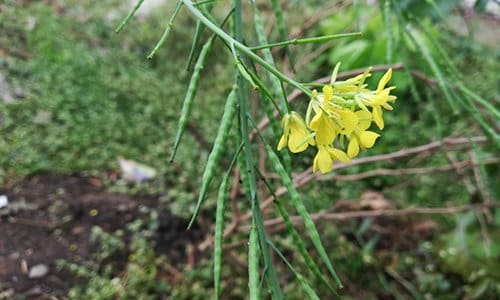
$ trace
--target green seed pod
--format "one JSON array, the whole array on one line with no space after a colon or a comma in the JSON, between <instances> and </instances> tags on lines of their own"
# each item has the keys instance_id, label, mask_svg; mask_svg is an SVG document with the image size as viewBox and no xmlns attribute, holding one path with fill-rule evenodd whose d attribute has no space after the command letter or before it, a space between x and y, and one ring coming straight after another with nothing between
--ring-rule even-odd
<instances>
[{"instance_id":1,"label":"green seed pod","mask_svg":"<svg viewBox=\"0 0 500 300\"><path fill-rule=\"evenodd\" d=\"M212 150L209 155L205 169L203 174L200 192L193 216L189 224L189 228L194 221L198 213L204 199L209 186L213 178L221 156L225 149L225 145L231 128L232 121L236 111L236 107L238 99L236 96L237 85L234 85L232 90L228 96L221 121L214 143Z\"/></svg>"}]
</instances>

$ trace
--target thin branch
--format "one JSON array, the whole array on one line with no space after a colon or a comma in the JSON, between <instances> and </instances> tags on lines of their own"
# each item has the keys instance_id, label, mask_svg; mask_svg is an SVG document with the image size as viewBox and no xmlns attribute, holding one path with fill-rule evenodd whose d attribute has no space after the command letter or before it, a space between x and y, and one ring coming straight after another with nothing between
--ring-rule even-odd
<instances>
[{"instance_id":1,"label":"thin branch","mask_svg":"<svg viewBox=\"0 0 500 300\"><path fill-rule=\"evenodd\" d=\"M412 148L404 149L394 152L386 154L359 158L351 160L349 163L339 163L335 165L335 171L357 165L383 161L389 161L424 152L436 151L445 146L451 147L452 146L462 146L471 142L482 143L487 141L487 138L483 136L478 136L470 138L447 138L424 145ZM335 174L323 175L312 172L312 166L305 171L294 176L293 181L296 188L302 187L314 179L321 180L334 180L336 175ZM271 204L275 200L274 196L270 196L261 203L261 209L263 209ZM274 194L278 197L284 195L289 191L284 187L279 187ZM241 221L251 219L251 213L247 213L240 218Z\"/></svg>"},{"instance_id":2,"label":"thin branch","mask_svg":"<svg viewBox=\"0 0 500 300\"><path fill-rule=\"evenodd\" d=\"M493 203L488 203L458 206L433 208L423 207L413 207L401 209L377 210L364 210L347 212L333 213L322 212L314 214L311 214L311 218L315 221L323 220L340 221L357 218L376 217L389 217L413 215L423 214L430 215L439 215L456 214L468 211L475 211L482 210L486 208L493 208L500 207L500 202L491 202ZM270 227L279 225L283 222L281 218L273 218L265 221L265 226ZM292 216L291 219L294 224L298 224L302 222L301 216ZM250 225L239 226L237 232L248 232Z\"/></svg>"},{"instance_id":3,"label":"thin branch","mask_svg":"<svg viewBox=\"0 0 500 300\"><path fill-rule=\"evenodd\" d=\"M463 160L465 161L456 162L455 165L444 165L436 167L426 168L418 168L396 169L389 169L381 168L361 173L349 175L333 175L333 179L337 181L355 181L371 177L384 176L399 176L406 175L427 174L431 174L437 172L445 172L453 170L462 170L471 167L475 167L477 163L470 160ZM500 158L491 158L493 159L484 160L482 164L494 164L500 162ZM324 180L323 178L318 180Z\"/></svg>"}]
</instances>

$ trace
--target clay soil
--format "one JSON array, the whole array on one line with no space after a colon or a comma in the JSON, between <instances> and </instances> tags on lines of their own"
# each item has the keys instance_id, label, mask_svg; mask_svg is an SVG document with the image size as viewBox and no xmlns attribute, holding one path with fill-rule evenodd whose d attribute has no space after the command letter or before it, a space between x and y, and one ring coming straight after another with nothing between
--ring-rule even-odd
<instances>
[{"instance_id":1,"label":"clay soil","mask_svg":"<svg viewBox=\"0 0 500 300\"><path fill-rule=\"evenodd\" d=\"M91 259L98 247L90 238L91 227L98 226L109 233L123 227L132 220L145 217L140 211L139 206L143 205L152 208L158 208L158 197L148 196L132 196L107 192L100 186L95 178L73 175L40 174L29 177L3 189L0 194L7 194L9 201L7 208L0 209L0 299L22 298L35 299L57 299L64 298L70 288L82 280L68 271L57 267L56 261L61 259L82 264ZM172 215L167 212L160 212L160 227L155 234L157 250L178 264L185 264L189 258L185 251L202 238L198 229L186 231L187 220ZM32 267L41 264L47 266L50 271L39 278L30 278L29 272ZM126 263L127 255L120 255L116 259Z\"/></svg>"}]
</instances>

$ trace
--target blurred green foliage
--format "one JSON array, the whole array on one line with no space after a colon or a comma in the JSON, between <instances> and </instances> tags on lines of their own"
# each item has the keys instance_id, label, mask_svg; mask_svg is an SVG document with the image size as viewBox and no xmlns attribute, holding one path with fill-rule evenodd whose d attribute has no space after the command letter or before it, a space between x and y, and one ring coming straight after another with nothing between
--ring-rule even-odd
<instances>
[{"instance_id":1,"label":"blurred green foliage","mask_svg":"<svg viewBox=\"0 0 500 300\"><path fill-rule=\"evenodd\" d=\"M221 105L225 99L218 95L228 87L214 84L215 76L210 76L212 82L202 82L202 89L197 98L193 129L207 144L202 144L195 135L186 135L186 141L175 164L168 164L168 158L180 108L187 82L186 61L175 59L176 53L188 51L189 44L182 42L186 35L182 28L190 30L189 26L179 26L168 48L162 49L154 61L147 61L144 54L156 37L162 20L157 16L139 26L130 26L125 34L115 35L113 29L118 19L109 17L111 4L104 3L91 7L75 2L64 7L66 13L60 14L42 3L10 8L0 15L1 32L8 32L8 36L2 35L2 44L10 50L25 50L31 57L26 60L10 56L0 57L1 71L8 79L12 86L22 90L25 97L10 105L0 105L2 119L0 130L0 159L1 179L43 171L67 172L97 170L117 170L116 158L120 155L152 165L160 171L165 182L186 182L188 177L195 178L199 175L199 164L203 163L217 124L211 118L221 113ZM232 75L224 72L224 67L214 59L211 63L220 78ZM120 17L124 9L115 9L113 13Z\"/></svg>"}]
</instances>

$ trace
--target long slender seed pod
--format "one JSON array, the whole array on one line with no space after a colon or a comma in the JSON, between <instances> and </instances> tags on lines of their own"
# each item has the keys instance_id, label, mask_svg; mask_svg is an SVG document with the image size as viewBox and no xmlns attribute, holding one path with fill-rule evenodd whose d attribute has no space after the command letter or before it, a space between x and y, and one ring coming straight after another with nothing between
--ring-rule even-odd
<instances>
[{"instance_id":1,"label":"long slender seed pod","mask_svg":"<svg viewBox=\"0 0 500 300\"><path fill-rule=\"evenodd\" d=\"M249 242L248 243L249 247L248 254L248 265L249 279L248 283L249 289L249 295L251 300L257 300L261 299L261 290L259 281L259 240L257 230L255 225L252 225L250 232Z\"/></svg>"},{"instance_id":2,"label":"long slender seed pod","mask_svg":"<svg viewBox=\"0 0 500 300\"><path fill-rule=\"evenodd\" d=\"M279 160L275 155L270 155L270 158L273 157L272 162L273 166L280 177L284 185L289 192L292 202L303 221L306 229L310 237L313 244L320 255L321 259L340 288L344 287L343 286L338 276L334 270L333 266L323 246L317 229L300 197L300 196L288 174ZM274 152L268 144L268 153Z\"/></svg>"},{"instance_id":3,"label":"long slender seed pod","mask_svg":"<svg viewBox=\"0 0 500 300\"><path fill-rule=\"evenodd\" d=\"M198 58L192 75L189 84L185 98L183 104L180 118L178 124L178 128L176 136L170 161L174 160L180 141L187 125L188 120L191 113L192 106L197 90L199 82L200 73L203 68L206 58L211 48L214 39L213 35L205 44L202 49Z\"/></svg>"},{"instance_id":4,"label":"long slender seed pod","mask_svg":"<svg viewBox=\"0 0 500 300\"><path fill-rule=\"evenodd\" d=\"M197 216L203 202L209 186L214 176L220 159L225 149L226 143L231 127L232 122L235 115L237 102L237 85L235 84L228 96L219 128L218 129L214 143L213 148L208 157L206 166L202 177L202 181L199 195L194 212L188 226L190 228Z\"/></svg>"},{"instance_id":5,"label":"long slender seed pod","mask_svg":"<svg viewBox=\"0 0 500 300\"><path fill-rule=\"evenodd\" d=\"M217 199L216 218L214 240L214 264L213 268L214 278L214 287L215 299L219 299L220 291L220 280L221 276L222 256L223 235L224 227L224 213L228 195L227 190L228 177L227 173L222 180Z\"/></svg>"},{"instance_id":6,"label":"long slender seed pod","mask_svg":"<svg viewBox=\"0 0 500 300\"><path fill-rule=\"evenodd\" d=\"M227 186L228 176L225 176L222 180L217 198L217 209L215 215L215 224L214 247L214 287L215 299L219 299L220 291L220 283L222 260L222 250L224 226L224 212L226 207L227 197Z\"/></svg>"},{"instance_id":7,"label":"long slender seed pod","mask_svg":"<svg viewBox=\"0 0 500 300\"><path fill-rule=\"evenodd\" d=\"M215 224L214 245L214 264L213 268L214 278L214 283L215 299L219 299L220 291L220 280L221 276L222 256L223 240L224 224L224 214L226 205L228 198L228 191L227 187L229 179L230 174L236 161L241 149L243 145L241 144L235 152L231 163L227 171L223 177L221 183L219 190L217 199L216 218Z\"/></svg>"}]
</instances>

